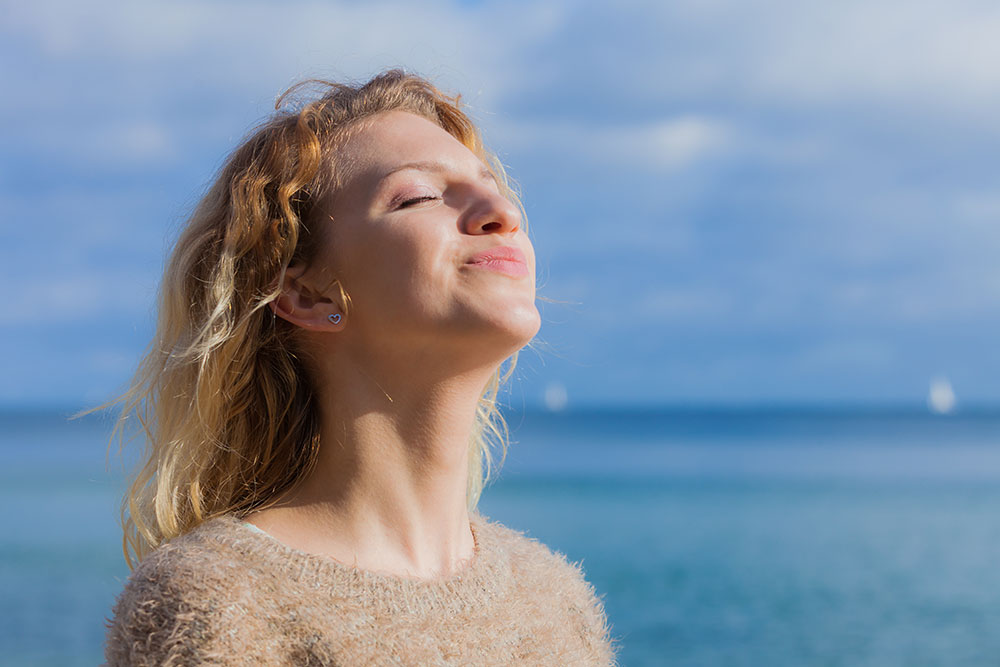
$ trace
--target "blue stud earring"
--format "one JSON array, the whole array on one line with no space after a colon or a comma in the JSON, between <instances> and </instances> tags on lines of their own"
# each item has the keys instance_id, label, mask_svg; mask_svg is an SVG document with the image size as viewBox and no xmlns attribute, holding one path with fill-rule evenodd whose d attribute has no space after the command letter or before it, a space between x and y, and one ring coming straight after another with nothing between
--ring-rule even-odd
<instances>
[{"instance_id":1,"label":"blue stud earring","mask_svg":"<svg viewBox=\"0 0 1000 667\"><path fill-rule=\"evenodd\" d=\"M337 313L335 314L330 314L328 317L329 321L334 324L339 324L341 320L341 314Z\"/></svg>"}]
</instances>

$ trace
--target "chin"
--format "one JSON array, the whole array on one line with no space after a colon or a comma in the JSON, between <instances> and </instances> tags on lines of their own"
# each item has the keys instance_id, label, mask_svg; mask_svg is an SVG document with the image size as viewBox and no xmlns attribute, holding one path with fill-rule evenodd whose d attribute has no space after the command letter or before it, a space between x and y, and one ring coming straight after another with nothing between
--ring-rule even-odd
<instances>
[{"instance_id":1,"label":"chin","mask_svg":"<svg viewBox=\"0 0 1000 667\"><path fill-rule=\"evenodd\" d=\"M529 344L540 329L540 317L537 310L533 309L508 309L503 312L485 313L479 312L473 318L465 317L460 320L453 320L447 331L442 329L437 337L437 341L447 353L450 359L463 363L469 362L475 365L486 363L501 363ZM458 361L461 357L464 361Z\"/></svg>"},{"instance_id":2,"label":"chin","mask_svg":"<svg viewBox=\"0 0 1000 667\"><path fill-rule=\"evenodd\" d=\"M521 341L518 347L522 347L530 342L540 330L541 322L540 314L532 303L529 307L521 308L512 308L505 313L501 327L508 331L512 339Z\"/></svg>"},{"instance_id":3,"label":"chin","mask_svg":"<svg viewBox=\"0 0 1000 667\"><path fill-rule=\"evenodd\" d=\"M473 341L480 345L487 340L494 340L500 345L511 348L512 352L527 344L539 331L541 324L541 317L534 300L520 299L477 300L473 303L465 303L461 313L454 311L448 329L456 336Z\"/></svg>"}]
</instances>

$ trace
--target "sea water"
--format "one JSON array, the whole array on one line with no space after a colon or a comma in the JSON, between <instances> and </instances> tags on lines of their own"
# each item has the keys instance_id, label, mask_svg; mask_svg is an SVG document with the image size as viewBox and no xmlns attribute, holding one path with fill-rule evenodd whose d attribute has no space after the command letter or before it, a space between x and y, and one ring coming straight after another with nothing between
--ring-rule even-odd
<instances>
[{"instance_id":1,"label":"sea water","mask_svg":"<svg viewBox=\"0 0 1000 667\"><path fill-rule=\"evenodd\" d=\"M479 508L485 515L538 539L580 565L603 600L624 665L986 665L998 663L1000 607L1000 414L982 413L934 416L918 412L744 410L617 410L511 414L512 443L498 480L486 490ZM0 653L4 665L93 665L101 662L106 619L127 575L116 512L124 484L120 466L104 467L110 423L94 417L67 423L64 413L43 411L0 414Z\"/></svg>"}]
</instances>

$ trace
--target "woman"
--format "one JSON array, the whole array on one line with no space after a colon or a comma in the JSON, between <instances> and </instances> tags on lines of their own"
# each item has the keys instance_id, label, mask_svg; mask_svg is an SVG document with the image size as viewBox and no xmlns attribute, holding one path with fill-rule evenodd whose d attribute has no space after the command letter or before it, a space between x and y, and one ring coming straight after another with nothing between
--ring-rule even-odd
<instances>
[{"instance_id":1,"label":"woman","mask_svg":"<svg viewBox=\"0 0 1000 667\"><path fill-rule=\"evenodd\" d=\"M123 398L124 415L136 414L149 445L143 465L123 503L126 559L139 560L115 606L105 646L108 664L274 664L279 665L444 664L610 664L614 659L603 608L579 568L535 541L484 518L474 510L491 466L490 439L504 445L505 429L494 399L522 349L538 331L533 254L517 201L501 169L458 104L421 78L391 70L358 87L323 83L319 96L293 110L280 111L233 153L193 215L174 250L164 278L157 335L132 388Z\"/></svg>"}]
</instances>

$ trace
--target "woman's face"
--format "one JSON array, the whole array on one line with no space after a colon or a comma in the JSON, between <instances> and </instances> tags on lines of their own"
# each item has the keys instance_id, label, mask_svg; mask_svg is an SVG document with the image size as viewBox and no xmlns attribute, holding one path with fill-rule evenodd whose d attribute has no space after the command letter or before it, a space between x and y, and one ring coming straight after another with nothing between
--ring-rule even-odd
<instances>
[{"instance_id":1,"label":"woman's face","mask_svg":"<svg viewBox=\"0 0 1000 667\"><path fill-rule=\"evenodd\" d=\"M478 157L438 125L411 113L396 111L377 115L344 143L335 156L341 168L341 187L320 207L327 216L319 233L322 241L311 267L340 280L351 301L341 333L366 345L390 344L424 350L444 344L482 351L504 343L504 357L523 346L537 333L541 322L535 303L535 256L517 207L502 195L489 171ZM498 250L523 261L487 258Z\"/></svg>"}]
</instances>

